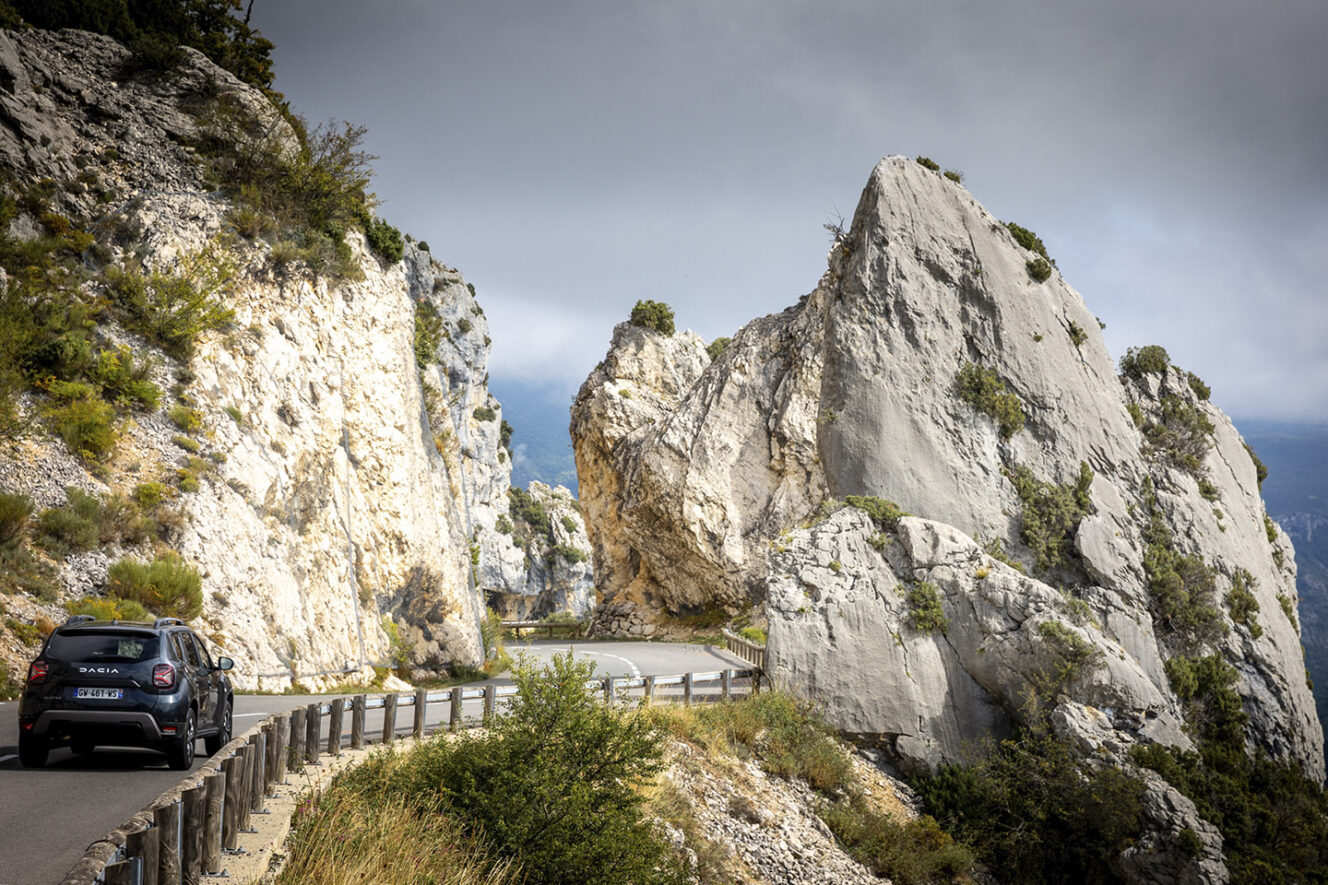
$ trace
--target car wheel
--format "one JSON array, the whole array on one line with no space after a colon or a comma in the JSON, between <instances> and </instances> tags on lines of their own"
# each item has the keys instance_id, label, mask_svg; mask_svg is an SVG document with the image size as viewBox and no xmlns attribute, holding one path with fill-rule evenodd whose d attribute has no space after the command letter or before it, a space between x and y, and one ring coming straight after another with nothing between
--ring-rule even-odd
<instances>
[{"instance_id":1,"label":"car wheel","mask_svg":"<svg viewBox=\"0 0 1328 885\"><path fill-rule=\"evenodd\" d=\"M192 708L188 713L186 721L176 740L167 751L171 769L184 770L190 769L193 764L196 739L196 717Z\"/></svg>"},{"instance_id":2,"label":"car wheel","mask_svg":"<svg viewBox=\"0 0 1328 885\"><path fill-rule=\"evenodd\" d=\"M233 702L228 700L225 705L217 733L205 738L205 748L208 755L215 755L231 740L232 732L232 722Z\"/></svg>"},{"instance_id":3,"label":"car wheel","mask_svg":"<svg viewBox=\"0 0 1328 885\"><path fill-rule=\"evenodd\" d=\"M44 766L49 752L49 744L46 738L34 735L20 734L19 739L19 755L21 764L25 767L39 768Z\"/></svg>"}]
</instances>

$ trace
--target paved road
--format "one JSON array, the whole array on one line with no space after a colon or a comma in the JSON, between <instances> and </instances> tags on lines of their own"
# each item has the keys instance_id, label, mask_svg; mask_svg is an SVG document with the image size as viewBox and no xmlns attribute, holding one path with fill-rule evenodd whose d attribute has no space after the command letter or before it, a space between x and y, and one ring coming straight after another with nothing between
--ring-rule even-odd
<instances>
[{"instance_id":1,"label":"paved road","mask_svg":"<svg viewBox=\"0 0 1328 885\"><path fill-rule=\"evenodd\" d=\"M53 751L45 769L22 769L17 760L17 702L0 702L0 885L48 885L59 882L89 845L186 776L167 767L164 756L145 750L99 750L84 758L65 750ZM509 651L542 662L571 647L577 656L594 661L599 676L663 675L746 667L745 663L720 649L693 645L635 642L591 642L537 641L508 644ZM237 695L234 728L238 735L266 716L317 701L317 697ZM366 735L377 736L382 734L382 711L369 711L366 717ZM427 708L429 725L446 721L447 704L432 704ZM397 730L408 733L413 721L413 709L398 710ZM479 700L466 702L467 717L480 715ZM196 769L206 760L200 755L194 765ZM502 676L492 682L511 683Z\"/></svg>"}]
</instances>

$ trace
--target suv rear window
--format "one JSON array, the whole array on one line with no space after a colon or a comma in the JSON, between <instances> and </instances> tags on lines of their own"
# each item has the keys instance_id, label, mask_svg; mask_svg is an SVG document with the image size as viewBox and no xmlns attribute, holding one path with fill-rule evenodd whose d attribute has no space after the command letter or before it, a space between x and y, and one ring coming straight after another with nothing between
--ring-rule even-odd
<instances>
[{"instance_id":1,"label":"suv rear window","mask_svg":"<svg viewBox=\"0 0 1328 885\"><path fill-rule=\"evenodd\" d=\"M154 659L158 656L159 642L157 635L148 633L132 633L121 631L62 633L57 631L51 638L45 652L45 657L71 662L106 661L133 662Z\"/></svg>"}]
</instances>

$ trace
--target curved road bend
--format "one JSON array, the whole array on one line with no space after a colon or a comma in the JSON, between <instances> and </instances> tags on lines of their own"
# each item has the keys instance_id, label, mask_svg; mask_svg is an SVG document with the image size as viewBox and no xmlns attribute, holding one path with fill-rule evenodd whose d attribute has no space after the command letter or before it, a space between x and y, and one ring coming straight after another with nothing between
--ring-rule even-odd
<instances>
[{"instance_id":1,"label":"curved road bend","mask_svg":"<svg viewBox=\"0 0 1328 885\"><path fill-rule=\"evenodd\" d=\"M0 702L0 885L53 885L60 882L87 846L184 778L184 773L168 769L164 757L148 750L99 750L84 758L63 749L54 751L44 769L23 769L17 759L17 702ZM597 675L618 676L714 671L727 667L742 668L747 664L721 649L692 645L642 642L592 642L534 641L508 643L509 652L544 661L569 648L596 663ZM317 697L236 695L235 733L242 733L265 716L317 701ZM365 734L382 735L381 711L368 711ZM429 707L428 724L445 722L448 712L445 703ZM409 732L413 719L412 709L398 710L397 729ZM467 701L466 715L479 716L481 701ZM194 767L199 768L206 759L200 755ZM493 682L510 683L503 676Z\"/></svg>"}]
</instances>

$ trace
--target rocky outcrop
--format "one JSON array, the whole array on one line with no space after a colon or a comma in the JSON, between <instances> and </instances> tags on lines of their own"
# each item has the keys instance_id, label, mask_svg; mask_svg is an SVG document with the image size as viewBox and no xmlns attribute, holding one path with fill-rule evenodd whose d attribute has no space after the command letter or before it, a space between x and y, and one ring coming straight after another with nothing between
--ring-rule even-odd
<instances>
[{"instance_id":1,"label":"rocky outcrop","mask_svg":"<svg viewBox=\"0 0 1328 885\"><path fill-rule=\"evenodd\" d=\"M368 664L410 661L429 666L481 663L481 599L473 582L470 548L476 521L506 505L507 474L498 460L499 430L486 384L488 341L482 314L462 276L408 241L403 261L383 262L356 231L347 235L351 272L341 279L313 272L261 240L247 242L233 235L232 206L207 183L196 150L205 102L221 96L269 126L279 144L293 144L293 134L265 98L191 50L168 76L122 73L129 52L110 39L75 31L0 32L0 159L23 183L49 181L54 210L97 234L84 259L90 270L109 265L180 275L204 252L233 270L224 305L235 312L228 331L204 335L192 360L183 361L105 318L96 330L99 343L128 345L155 361L152 379L173 398L123 424L114 458L91 469L40 430L0 449L0 485L48 507L63 503L66 485L107 495L161 480L179 518L164 538L203 577L204 607L196 626L237 660L237 682L244 687L281 688L297 678L311 685L368 672ZM140 544L103 549L100 570L75 556L60 563L61 600L101 591L108 557L156 552ZM443 328L431 353L417 354L416 315L431 308ZM182 432L165 414L171 404L196 412L197 426ZM34 220L21 212L11 232L21 237ZM89 297L101 295L102 278L90 273Z\"/></svg>"},{"instance_id":2,"label":"rocky outcrop","mask_svg":"<svg viewBox=\"0 0 1328 885\"><path fill-rule=\"evenodd\" d=\"M580 619L590 616L596 602L590 559L590 547L577 500L567 488L532 481L526 490L514 489L505 496L506 511L497 515L493 525L484 525L477 536L478 562L477 580L491 607L505 619L528 620L562 615Z\"/></svg>"},{"instance_id":3,"label":"rocky outcrop","mask_svg":"<svg viewBox=\"0 0 1328 885\"><path fill-rule=\"evenodd\" d=\"M965 741L1017 723L1028 686L1073 651L1097 661L1063 686L1065 726L1106 721L1106 729L1078 729L1097 746L1120 747L1142 740L1187 745L1182 712L1162 666L1168 657L1218 652L1238 671L1249 745L1323 776L1322 732L1305 682L1296 623L1293 551L1264 511L1254 464L1231 422L1209 402L1201 381L1161 360L1141 360L1119 375L1092 314L1023 230L1002 225L957 184L904 157L879 163L817 289L783 313L753 321L710 363L699 339L622 325L573 406L572 434L602 604L671 613L768 601L771 665L778 678L811 694L839 727L889 742L903 760L926 764L958 758ZM853 496L888 499L921 519L899 521L898 538L850 510L821 523L824 502ZM950 627L942 633L911 633L904 586L934 584ZM1157 550L1182 558L1188 610L1175 610Z\"/></svg>"}]
</instances>

